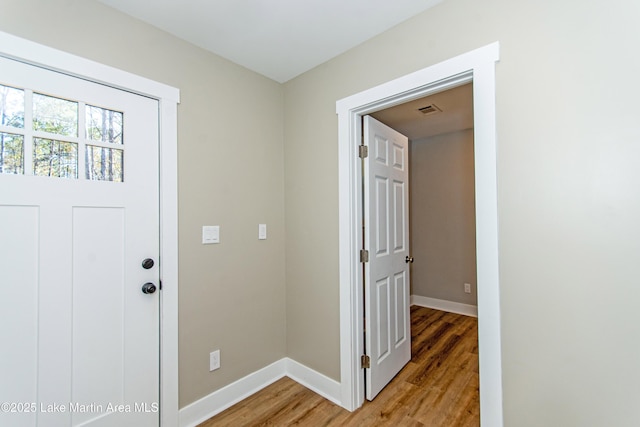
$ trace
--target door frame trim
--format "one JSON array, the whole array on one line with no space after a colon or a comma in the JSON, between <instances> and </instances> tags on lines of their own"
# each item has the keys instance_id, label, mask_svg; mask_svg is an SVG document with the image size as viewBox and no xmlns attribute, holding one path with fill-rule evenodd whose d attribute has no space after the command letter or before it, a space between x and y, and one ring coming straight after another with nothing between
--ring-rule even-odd
<instances>
[{"instance_id":1,"label":"door frame trim","mask_svg":"<svg viewBox=\"0 0 640 427\"><path fill-rule=\"evenodd\" d=\"M340 327L341 405L352 412L364 403L364 376L360 367L360 356L363 352L363 306L362 269L357 255L362 245L362 207L359 201L362 195L362 176L361 163L357 153L362 127L360 118L365 115L473 81L476 226L477 287L478 296L480 393L480 407L481 425L503 426L502 376L499 277L495 93L495 64L499 59L499 42L488 45L337 101L336 112L338 116L339 231Z\"/></svg>"},{"instance_id":2,"label":"door frame trim","mask_svg":"<svg viewBox=\"0 0 640 427\"><path fill-rule=\"evenodd\" d=\"M160 232L160 275L162 282L162 290L160 294L160 403L160 425L173 426L179 425L178 414L178 263L177 148L177 105L180 100L179 89L105 65L2 32L0 32L0 56L37 66L154 99L158 101L159 128Z\"/></svg>"}]
</instances>

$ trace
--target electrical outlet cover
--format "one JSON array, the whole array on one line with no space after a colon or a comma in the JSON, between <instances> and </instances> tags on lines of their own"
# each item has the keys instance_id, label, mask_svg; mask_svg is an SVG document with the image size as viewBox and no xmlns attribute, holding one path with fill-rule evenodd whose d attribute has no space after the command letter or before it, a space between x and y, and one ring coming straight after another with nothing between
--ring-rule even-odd
<instances>
[{"instance_id":1,"label":"electrical outlet cover","mask_svg":"<svg viewBox=\"0 0 640 427\"><path fill-rule=\"evenodd\" d=\"M213 371L220 368L220 350L216 350L210 353L210 371Z\"/></svg>"}]
</instances>

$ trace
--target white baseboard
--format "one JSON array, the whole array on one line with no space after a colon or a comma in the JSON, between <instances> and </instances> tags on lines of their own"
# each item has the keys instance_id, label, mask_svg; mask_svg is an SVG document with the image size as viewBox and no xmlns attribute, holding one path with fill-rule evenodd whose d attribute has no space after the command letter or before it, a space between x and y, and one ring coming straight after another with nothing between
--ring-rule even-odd
<instances>
[{"instance_id":1,"label":"white baseboard","mask_svg":"<svg viewBox=\"0 0 640 427\"><path fill-rule=\"evenodd\" d=\"M286 375L286 360L282 359L274 363L232 383L190 404L179 411L180 427L192 427L197 425L237 403L269 385Z\"/></svg>"},{"instance_id":2,"label":"white baseboard","mask_svg":"<svg viewBox=\"0 0 640 427\"><path fill-rule=\"evenodd\" d=\"M411 295L411 305L416 305L459 314L475 317L478 317L478 311L477 306L465 304L444 300L426 297L415 295Z\"/></svg>"},{"instance_id":3,"label":"white baseboard","mask_svg":"<svg viewBox=\"0 0 640 427\"><path fill-rule=\"evenodd\" d=\"M287 375L288 377L332 402L341 406L341 384L338 382L315 371L291 359L287 358Z\"/></svg>"},{"instance_id":4,"label":"white baseboard","mask_svg":"<svg viewBox=\"0 0 640 427\"><path fill-rule=\"evenodd\" d=\"M180 427L194 427L280 379L286 375L290 378L336 404L340 405L340 383L325 376L289 358L284 358L245 377L190 404L179 411Z\"/></svg>"}]
</instances>

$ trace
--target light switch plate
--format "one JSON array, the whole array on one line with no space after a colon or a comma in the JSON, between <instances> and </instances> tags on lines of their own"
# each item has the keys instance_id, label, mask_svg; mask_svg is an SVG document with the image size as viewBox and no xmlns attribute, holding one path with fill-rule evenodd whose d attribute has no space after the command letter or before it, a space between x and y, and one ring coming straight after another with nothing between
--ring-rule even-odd
<instances>
[{"instance_id":1,"label":"light switch plate","mask_svg":"<svg viewBox=\"0 0 640 427\"><path fill-rule=\"evenodd\" d=\"M220 242L220 226L202 226L202 244L216 244Z\"/></svg>"},{"instance_id":2,"label":"light switch plate","mask_svg":"<svg viewBox=\"0 0 640 427\"><path fill-rule=\"evenodd\" d=\"M259 231L258 236L259 240L266 240L267 238L267 225L265 224L259 224Z\"/></svg>"}]
</instances>

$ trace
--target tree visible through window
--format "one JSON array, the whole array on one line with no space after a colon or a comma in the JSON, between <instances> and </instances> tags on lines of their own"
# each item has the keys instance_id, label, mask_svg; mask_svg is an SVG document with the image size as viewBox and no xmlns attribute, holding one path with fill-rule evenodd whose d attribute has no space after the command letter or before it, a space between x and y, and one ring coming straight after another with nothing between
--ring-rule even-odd
<instances>
[{"instance_id":1,"label":"tree visible through window","mask_svg":"<svg viewBox=\"0 0 640 427\"><path fill-rule=\"evenodd\" d=\"M15 128L20 129L24 128L24 91L19 89L0 85L0 126L8 128ZM15 134L7 132L0 132L0 173L15 174L23 174L23 136L19 134Z\"/></svg>"},{"instance_id":2,"label":"tree visible through window","mask_svg":"<svg viewBox=\"0 0 640 427\"><path fill-rule=\"evenodd\" d=\"M86 178L93 180L103 180L121 182L123 181L123 150L119 149L87 145L85 153L85 162ZM101 108L87 105L86 109L87 139L110 144L123 144L123 113Z\"/></svg>"},{"instance_id":3,"label":"tree visible through window","mask_svg":"<svg viewBox=\"0 0 640 427\"><path fill-rule=\"evenodd\" d=\"M74 178L78 177L77 165L78 149L77 144L74 143L48 139L34 138L34 175L55 177Z\"/></svg>"},{"instance_id":4,"label":"tree visible through window","mask_svg":"<svg viewBox=\"0 0 640 427\"><path fill-rule=\"evenodd\" d=\"M33 96L33 129L36 131L41 131L53 134L67 136L78 136L78 103L55 97L34 93Z\"/></svg>"},{"instance_id":5,"label":"tree visible through window","mask_svg":"<svg viewBox=\"0 0 640 427\"><path fill-rule=\"evenodd\" d=\"M84 167L84 179L120 182L124 181L124 162L123 113L112 110L23 89L0 85L0 174L17 174L32 173L37 176L59 177L77 179L80 170ZM27 109L33 119L25 125L25 113ZM33 166L32 170L25 171L25 157L28 165ZM84 164L79 164L79 156L83 152ZM79 118L81 113L85 117L84 124ZM25 105L25 99L32 101ZM83 123L85 129L79 129Z\"/></svg>"}]
</instances>

